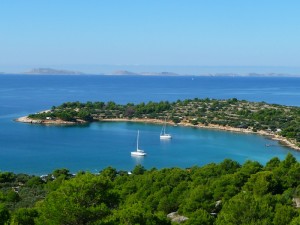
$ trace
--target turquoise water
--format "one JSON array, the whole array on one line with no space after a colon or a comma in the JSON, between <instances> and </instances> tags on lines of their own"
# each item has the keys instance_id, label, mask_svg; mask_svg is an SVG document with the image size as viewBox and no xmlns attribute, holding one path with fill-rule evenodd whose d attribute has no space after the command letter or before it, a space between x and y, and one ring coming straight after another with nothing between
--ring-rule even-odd
<instances>
[{"instance_id":1,"label":"turquoise water","mask_svg":"<svg viewBox=\"0 0 300 225\"><path fill-rule=\"evenodd\" d=\"M235 133L218 131L207 129L199 129L184 127L168 127L168 131L172 134L173 140L160 140L159 137L161 126L140 123L118 122L105 122L101 123L94 123L84 126L77 126L61 127L21 124L18 125L17 133L11 137L2 137L1 140L3 149L0 154L1 162L1 167L11 171L33 173L46 173L56 168L66 167L73 171L84 170L95 172L102 168L109 166L124 170L131 170L138 162L147 168L180 167L189 167L195 165L203 165L212 162L219 162L227 158L235 159L240 162L247 160L255 160L264 163L274 156L284 158L289 149L281 146L276 142L269 140L257 135ZM147 157L131 157L130 152L136 150L136 140L137 130L140 130L140 148L147 152ZM265 144L271 144L273 147L265 147ZM11 142L3 141L8 138L11 139ZM26 135L23 134L26 129Z\"/></svg>"},{"instance_id":2,"label":"turquoise water","mask_svg":"<svg viewBox=\"0 0 300 225\"><path fill-rule=\"evenodd\" d=\"M66 101L106 101L111 100L122 103L133 102L168 100L173 100L198 97L228 98L235 97L242 99L257 101L264 101L299 106L300 78L248 78L218 78L170 77L166 78L152 77L118 77L48 76L44 77L38 76L0 76L0 170L37 174L43 174L48 173L57 168L67 168L74 172L81 170L96 172L108 166L112 166L120 170L131 170L135 165L140 163L147 168L180 167L184 168L196 165L202 165L212 162L219 162L229 157L242 163L246 160L255 160L264 163L276 156L282 159L291 151L299 161L300 153L289 149L280 145L276 142L257 135L226 132L206 129L199 129L184 127L168 127L168 132L172 133L173 139L161 141L158 137L162 126L139 123L113 122L93 123L82 126L47 126L15 123L13 119L27 114L46 109ZM140 130L140 147L149 154L143 158L130 157L130 152L135 150L137 130ZM269 143L271 147L264 146Z\"/></svg>"}]
</instances>

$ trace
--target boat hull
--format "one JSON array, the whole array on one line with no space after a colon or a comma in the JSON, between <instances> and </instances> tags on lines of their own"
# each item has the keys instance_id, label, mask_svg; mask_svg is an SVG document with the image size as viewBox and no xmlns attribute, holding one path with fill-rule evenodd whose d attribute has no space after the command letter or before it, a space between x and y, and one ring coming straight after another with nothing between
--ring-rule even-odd
<instances>
[{"instance_id":1,"label":"boat hull","mask_svg":"<svg viewBox=\"0 0 300 225\"><path fill-rule=\"evenodd\" d=\"M167 134L163 135L160 135L160 139L171 139L173 137L171 135Z\"/></svg>"},{"instance_id":2,"label":"boat hull","mask_svg":"<svg viewBox=\"0 0 300 225\"><path fill-rule=\"evenodd\" d=\"M131 155L134 156L146 156L146 153L142 152L131 152Z\"/></svg>"}]
</instances>

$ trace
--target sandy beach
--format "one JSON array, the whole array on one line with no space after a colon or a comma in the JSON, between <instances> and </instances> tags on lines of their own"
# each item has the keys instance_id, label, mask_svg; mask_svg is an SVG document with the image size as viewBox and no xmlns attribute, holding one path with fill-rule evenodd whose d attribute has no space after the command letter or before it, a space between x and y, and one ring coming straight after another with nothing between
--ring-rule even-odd
<instances>
[{"instance_id":1,"label":"sandy beach","mask_svg":"<svg viewBox=\"0 0 300 225\"><path fill-rule=\"evenodd\" d=\"M171 121L167 121L167 124L173 126L177 125L180 126L184 126L198 128L209 129L213 129L232 132L258 134L280 142L283 145L298 151L300 151L300 147L297 146L296 143L289 140L288 139L277 134L262 130L255 132L250 129L238 128L236 128L228 126L222 126L214 124L210 124L206 125L203 124L193 125L187 122L183 122L176 124L175 123ZM37 124L52 125L72 125L80 123L84 123L84 121L74 122L65 121L61 120L55 120L51 119L47 120L36 120L29 118L26 116L18 118L14 121L25 123ZM127 119L129 118L116 118L112 119L103 119L98 122L104 121L119 122L137 122L142 123L161 124L165 123L165 121L157 119L153 119L145 118L141 119L137 118Z\"/></svg>"}]
</instances>

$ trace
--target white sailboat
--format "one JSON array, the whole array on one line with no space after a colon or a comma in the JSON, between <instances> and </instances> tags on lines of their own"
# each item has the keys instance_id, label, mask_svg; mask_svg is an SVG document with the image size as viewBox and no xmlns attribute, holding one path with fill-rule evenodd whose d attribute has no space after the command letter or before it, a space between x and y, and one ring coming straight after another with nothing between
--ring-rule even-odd
<instances>
[{"instance_id":1,"label":"white sailboat","mask_svg":"<svg viewBox=\"0 0 300 225\"><path fill-rule=\"evenodd\" d=\"M131 152L131 155L134 156L145 156L146 154L144 151L144 150L139 149L139 131L138 129L137 140L137 147L136 151Z\"/></svg>"},{"instance_id":2,"label":"white sailboat","mask_svg":"<svg viewBox=\"0 0 300 225\"><path fill-rule=\"evenodd\" d=\"M160 135L160 139L171 139L172 138L171 134L166 133L166 119L165 122L162 128Z\"/></svg>"}]
</instances>

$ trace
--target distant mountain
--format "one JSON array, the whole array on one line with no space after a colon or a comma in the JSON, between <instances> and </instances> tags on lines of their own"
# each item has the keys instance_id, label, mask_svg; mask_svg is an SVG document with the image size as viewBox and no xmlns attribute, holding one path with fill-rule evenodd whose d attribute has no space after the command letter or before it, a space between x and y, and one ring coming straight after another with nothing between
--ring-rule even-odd
<instances>
[{"instance_id":1,"label":"distant mountain","mask_svg":"<svg viewBox=\"0 0 300 225\"><path fill-rule=\"evenodd\" d=\"M116 70L118 71L114 71L111 73L106 75L148 75L165 76L169 76L167 75L171 76L178 75L178 74L170 72L133 72L125 70Z\"/></svg>"},{"instance_id":2,"label":"distant mountain","mask_svg":"<svg viewBox=\"0 0 300 225\"><path fill-rule=\"evenodd\" d=\"M299 76L291 74L277 73L244 73L246 74L240 73L209 73L205 74L198 74L198 76L203 76L220 77L299 77Z\"/></svg>"},{"instance_id":3,"label":"distant mountain","mask_svg":"<svg viewBox=\"0 0 300 225\"><path fill-rule=\"evenodd\" d=\"M108 72L95 74L92 75L134 75L155 76L173 76L192 75L196 76L229 77L237 77L241 76L246 77L299 77L300 75L291 74L285 73L254 73L256 72L250 73L207 73L189 74L185 74L163 71L165 72L134 72L126 70L116 70L112 72ZM49 68L35 68L27 72L21 74L42 75L86 75L86 73L81 72L77 71L67 70L61 70ZM8 74L10 73L0 72L1 76L3 74Z\"/></svg>"},{"instance_id":4,"label":"distant mountain","mask_svg":"<svg viewBox=\"0 0 300 225\"><path fill-rule=\"evenodd\" d=\"M284 73L268 73L264 74L254 73L249 73L248 76L253 77L253 76L256 77L294 77L295 75Z\"/></svg>"},{"instance_id":5,"label":"distant mountain","mask_svg":"<svg viewBox=\"0 0 300 225\"><path fill-rule=\"evenodd\" d=\"M164 76L175 76L179 75L179 74L171 72L141 72L140 75L149 75Z\"/></svg>"},{"instance_id":6,"label":"distant mountain","mask_svg":"<svg viewBox=\"0 0 300 225\"><path fill-rule=\"evenodd\" d=\"M35 68L29 71L30 72L25 72L25 74L29 74L44 75L84 75L84 73L76 71L62 70L53 69L49 68Z\"/></svg>"},{"instance_id":7,"label":"distant mountain","mask_svg":"<svg viewBox=\"0 0 300 225\"><path fill-rule=\"evenodd\" d=\"M136 73L125 70L116 70L118 71L114 71L109 75L139 75Z\"/></svg>"}]
</instances>

